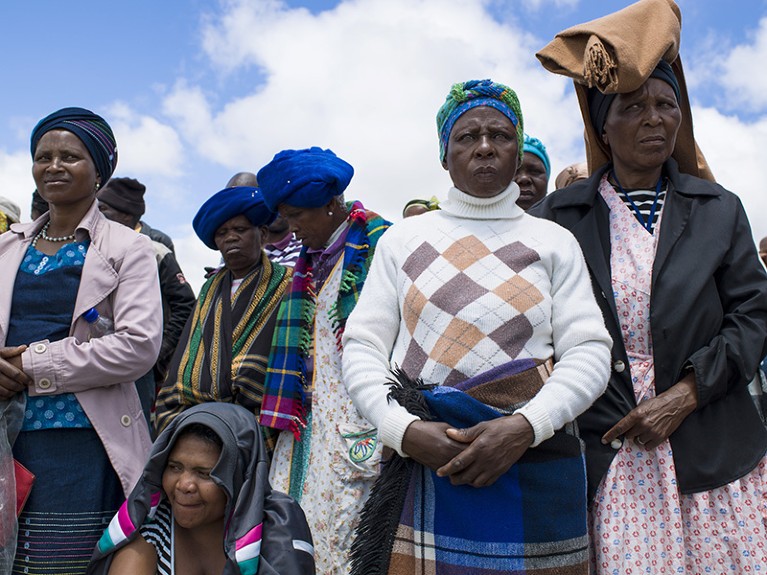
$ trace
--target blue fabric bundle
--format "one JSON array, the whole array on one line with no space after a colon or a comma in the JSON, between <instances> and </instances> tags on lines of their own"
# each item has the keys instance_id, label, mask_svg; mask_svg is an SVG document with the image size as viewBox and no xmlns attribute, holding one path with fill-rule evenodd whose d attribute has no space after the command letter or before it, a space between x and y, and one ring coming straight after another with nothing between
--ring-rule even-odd
<instances>
[{"instance_id":1,"label":"blue fabric bundle","mask_svg":"<svg viewBox=\"0 0 767 575\"><path fill-rule=\"evenodd\" d=\"M261 169L257 175L258 182L268 208L275 213L280 203L302 208L316 208L326 204L334 197L343 193L353 176L354 170L351 165L337 156L330 149L324 150L318 147L312 147L307 149L297 150L284 150L275 155L272 161Z\"/></svg>"},{"instance_id":2,"label":"blue fabric bundle","mask_svg":"<svg viewBox=\"0 0 767 575\"><path fill-rule=\"evenodd\" d=\"M201 207L193 219L193 227L197 235L205 245L214 250L218 249L215 242L215 234L218 228L229 220L239 215L244 215L255 227L268 225L273 222L276 216L265 205L264 198L259 189L255 187L242 186L229 188L220 191L207 200Z\"/></svg>"}]
</instances>

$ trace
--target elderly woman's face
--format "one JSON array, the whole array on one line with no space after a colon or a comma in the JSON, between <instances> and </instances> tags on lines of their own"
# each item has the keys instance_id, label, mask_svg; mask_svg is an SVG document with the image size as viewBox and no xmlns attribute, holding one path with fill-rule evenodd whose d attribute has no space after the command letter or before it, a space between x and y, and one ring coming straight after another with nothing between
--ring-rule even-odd
<instances>
[{"instance_id":1,"label":"elderly woman's face","mask_svg":"<svg viewBox=\"0 0 767 575\"><path fill-rule=\"evenodd\" d=\"M520 189L520 195L516 203L525 211L547 195L548 177L544 163L537 155L526 151L523 156L523 161L515 175L514 180L518 185Z\"/></svg>"},{"instance_id":2,"label":"elderly woman's face","mask_svg":"<svg viewBox=\"0 0 767 575\"><path fill-rule=\"evenodd\" d=\"M308 208L281 204L277 207L279 214L288 222L290 229L301 243L311 249L322 249L339 224L340 206L333 200L326 205L314 208Z\"/></svg>"},{"instance_id":3,"label":"elderly woman's face","mask_svg":"<svg viewBox=\"0 0 767 575\"><path fill-rule=\"evenodd\" d=\"M681 121L681 113L672 87L664 81L651 77L642 87L631 93L617 95L608 112L604 127L603 140L610 148L612 162L618 174L639 174L657 169L672 155Z\"/></svg>"},{"instance_id":4,"label":"elderly woman's face","mask_svg":"<svg viewBox=\"0 0 767 575\"><path fill-rule=\"evenodd\" d=\"M216 231L214 238L217 247L221 253L226 266L232 273L235 279L240 279L246 276L261 259L263 242L265 234L265 227L255 227L245 215L238 215L222 224Z\"/></svg>"},{"instance_id":5,"label":"elderly woman's face","mask_svg":"<svg viewBox=\"0 0 767 575\"><path fill-rule=\"evenodd\" d=\"M38 191L45 200L56 206L69 205L92 201L96 193L96 185L100 180L94 163L87 149L81 140L72 132L57 129L45 133L39 141L34 154L32 172Z\"/></svg>"},{"instance_id":6,"label":"elderly woman's face","mask_svg":"<svg viewBox=\"0 0 767 575\"><path fill-rule=\"evenodd\" d=\"M496 109L485 106L479 106L466 112L456 120L449 137L446 156L442 166L448 170L455 187L468 194L478 197L493 197L506 189L514 177L518 163L518 141L515 126L506 116Z\"/></svg>"}]
</instances>

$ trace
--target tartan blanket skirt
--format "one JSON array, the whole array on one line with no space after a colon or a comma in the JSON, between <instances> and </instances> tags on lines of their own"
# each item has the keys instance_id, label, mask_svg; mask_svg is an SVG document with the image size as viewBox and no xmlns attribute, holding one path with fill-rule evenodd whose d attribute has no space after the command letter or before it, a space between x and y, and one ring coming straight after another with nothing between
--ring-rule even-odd
<instances>
[{"instance_id":1,"label":"tartan blanket skirt","mask_svg":"<svg viewBox=\"0 0 767 575\"><path fill-rule=\"evenodd\" d=\"M393 534L386 542L390 552L381 555L377 571L367 566L368 575L378 572L389 575L586 575L588 571L588 549L585 465L582 444L572 423L556 433L552 438L529 450L495 483L489 487L453 486L447 478L438 477L435 472L411 460L405 465L398 461L400 481L392 481L382 473L380 489L399 489L399 518L390 524ZM461 428L512 413L538 392L550 372L551 363L517 359L498 370L469 379L455 388L435 387L421 392L434 419ZM371 505L376 505L374 485ZM391 465L400 456L396 455L386 465ZM359 544L364 545L364 534Z\"/></svg>"}]
</instances>

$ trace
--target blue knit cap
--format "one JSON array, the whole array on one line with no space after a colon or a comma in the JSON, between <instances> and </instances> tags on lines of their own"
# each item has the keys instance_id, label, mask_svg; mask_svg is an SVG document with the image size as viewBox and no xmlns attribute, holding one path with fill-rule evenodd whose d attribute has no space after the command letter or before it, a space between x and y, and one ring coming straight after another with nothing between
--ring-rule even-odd
<instances>
[{"instance_id":1,"label":"blue knit cap","mask_svg":"<svg viewBox=\"0 0 767 575\"><path fill-rule=\"evenodd\" d=\"M40 120L31 133L31 152L33 159L38 143L44 134L55 129L61 129L69 131L76 135L83 143L91 156L101 180L101 186L106 185L116 166L118 157L116 140L111 128L103 118L87 109L76 107L67 107L59 110Z\"/></svg>"},{"instance_id":2,"label":"blue knit cap","mask_svg":"<svg viewBox=\"0 0 767 575\"><path fill-rule=\"evenodd\" d=\"M470 109L481 106L491 107L503 113L512 123L516 128L518 143L518 152L521 160L523 153L523 121L520 104L516 94L510 87L487 79L482 80L471 80L466 82L453 84L445 102L437 113L437 125L440 142L440 161L445 160L450 133L457 119Z\"/></svg>"},{"instance_id":3,"label":"blue knit cap","mask_svg":"<svg viewBox=\"0 0 767 575\"><path fill-rule=\"evenodd\" d=\"M544 165L547 177L550 177L550 163L546 148L542 142L538 139L525 134L524 139L523 151L531 153L540 158Z\"/></svg>"},{"instance_id":4,"label":"blue knit cap","mask_svg":"<svg viewBox=\"0 0 767 575\"><path fill-rule=\"evenodd\" d=\"M280 204L287 204L295 207L308 208L320 207L326 204L334 197L342 194L353 177L354 171L352 166L337 156L329 149L325 150L318 147L312 147L307 149L295 150L284 150L275 155L272 161L258 172L257 179L267 207L275 213Z\"/></svg>"},{"instance_id":5,"label":"blue knit cap","mask_svg":"<svg viewBox=\"0 0 767 575\"><path fill-rule=\"evenodd\" d=\"M227 221L239 215L244 215L256 227L270 225L276 217L266 206L259 188L243 186L223 189L207 200L201 207L193 219L193 227L197 235L206 246L214 250L218 249L215 242L216 231Z\"/></svg>"}]
</instances>

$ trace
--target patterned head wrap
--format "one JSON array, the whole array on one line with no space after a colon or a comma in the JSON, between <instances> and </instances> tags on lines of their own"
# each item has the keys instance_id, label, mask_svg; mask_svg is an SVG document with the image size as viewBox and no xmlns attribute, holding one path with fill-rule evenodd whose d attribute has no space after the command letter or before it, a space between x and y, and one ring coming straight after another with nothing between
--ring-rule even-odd
<instances>
[{"instance_id":1,"label":"patterned head wrap","mask_svg":"<svg viewBox=\"0 0 767 575\"><path fill-rule=\"evenodd\" d=\"M279 205L284 203L292 206L304 208L315 208L325 205L334 197L342 194L353 177L354 171L352 166L337 156L329 149L325 150L318 147L312 147L307 149L297 150L284 150L275 155L272 161L258 172L257 177L266 205L271 211L276 212Z\"/></svg>"},{"instance_id":2,"label":"patterned head wrap","mask_svg":"<svg viewBox=\"0 0 767 575\"><path fill-rule=\"evenodd\" d=\"M440 142L440 160L445 161L449 137L456 120L465 112L475 107L484 106L492 107L505 115L514 125L517 133L519 154L520 160L523 155L523 138L524 134L522 113L519 101L515 92L508 86L485 79L453 84L444 104L437 113L437 125Z\"/></svg>"},{"instance_id":3,"label":"patterned head wrap","mask_svg":"<svg viewBox=\"0 0 767 575\"><path fill-rule=\"evenodd\" d=\"M31 152L33 159L38 144L43 135L51 130L62 129L74 133L85 145L96 167L97 172L101 179L101 185L105 185L115 170L118 158L116 141L111 128L102 117L84 108L70 107L61 109L42 119L33 130L31 136Z\"/></svg>"},{"instance_id":4,"label":"patterned head wrap","mask_svg":"<svg viewBox=\"0 0 767 575\"><path fill-rule=\"evenodd\" d=\"M523 152L534 154L543 162L547 177L550 177L550 161L544 144L538 139L525 134L524 139Z\"/></svg>"},{"instance_id":5,"label":"patterned head wrap","mask_svg":"<svg viewBox=\"0 0 767 575\"><path fill-rule=\"evenodd\" d=\"M193 227L197 235L206 246L214 250L218 249L215 242L215 234L219 227L229 220L239 215L244 215L256 227L269 225L277 216L266 207L263 196L258 188L243 186L223 189L207 200L201 207L193 219Z\"/></svg>"},{"instance_id":6,"label":"patterned head wrap","mask_svg":"<svg viewBox=\"0 0 767 575\"><path fill-rule=\"evenodd\" d=\"M598 135L602 134L609 109L617 94L616 93L604 94L594 87L588 89L588 102L590 115L592 124ZM681 102L681 97L679 84L672 68L665 60L661 60L657 65L648 78L657 78L667 83L673 88L677 102Z\"/></svg>"}]
</instances>

